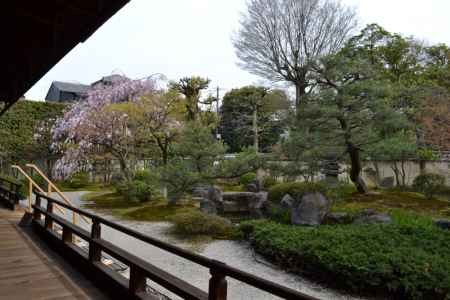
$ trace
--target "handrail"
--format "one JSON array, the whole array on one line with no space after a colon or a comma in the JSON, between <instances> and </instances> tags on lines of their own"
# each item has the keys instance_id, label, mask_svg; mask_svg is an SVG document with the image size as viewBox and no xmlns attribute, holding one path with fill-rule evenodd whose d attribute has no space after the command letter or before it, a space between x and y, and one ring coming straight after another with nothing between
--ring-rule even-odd
<instances>
[{"instance_id":1,"label":"handrail","mask_svg":"<svg viewBox=\"0 0 450 300\"><path fill-rule=\"evenodd\" d=\"M43 198L47 200L47 208L45 211L40 205L34 205L35 209L35 213L46 215L46 229L51 228L53 220L60 223L62 219L54 220L52 211L53 203L91 219L92 221L91 235L88 240L90 252L89 257L98 257L98 253L105 251L119 259L129 261L130 273L136 272L144 277L139 280L145 280L145 276L150 276L152 269L151 264L147 269L146 264L138 265L135 264L136 260L132 254L107 242L100 237L101 228L101 224L105 225L144 242L210 269L211 276L209 290L209 299L218 300L226 299L226 288L227 290L226 276L230 277L277 296L286 299L309 300L317 300L317 299L294 290L235 268L224 263L186 250L151 237L129 228L111 221L79 208L74 207L35 191L37 199ZM74 229L70 232L77 232ZM130 287L132 285L130 277Z\"/></svg>"},{"instance_id":2,"label":"handrail","mask_svg":"<svg viewBox=\"0 0 450 300\"><path fill-rule=\"evenodd\" d=\"M35 170L47 183L49 188L48 189L48 196L52 195L51 194L52 189L67 203L72 206L74 206L73 205L70 199L65 196L60 190L35 164L26 164L26 166ZM73 219L73 223L76 224L76 215L74 212L72 215ZM90 224L90 221L82 216L81 216L84 221L88 224Z\"/></svg>"},{"instance_id":3,"label":"handrail","mask_svg":"<svg viewBox=\"0 0 450 300\"><path fill-rule=\"evenodd\" d=\"M33 187L37 189L39 192L44 193L45 193L43 189L19 166L17 165L13 165L10 167L17 170L28 180L29 184L29 188L28 203L28 212L31 212L32 208L32 201L33 191ZM62 210L58 205L57 208L65 217L66 214L64 210Z\"/></svg>"},{"instance_id":4,"label":"handrail","mask_svg":"<svg viewBox=\"0 0 450 300\"><path fill-rule=\"evenodd\" d=\"M15 210L15 205L18 204L19 200L19 192L18 192L20 185L17 184L8 180L3 179L5 178L0 178L0 200L5 202L5 203L11 210ZM9 188L3 185L6 183L9 183Z\"/></svg>"}]
</instances>

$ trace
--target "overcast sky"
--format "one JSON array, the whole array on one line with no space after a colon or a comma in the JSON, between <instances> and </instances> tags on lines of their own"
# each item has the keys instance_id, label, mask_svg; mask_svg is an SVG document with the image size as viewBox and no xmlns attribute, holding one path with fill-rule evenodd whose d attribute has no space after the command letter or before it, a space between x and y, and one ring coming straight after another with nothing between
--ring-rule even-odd
<instances>
[{"instance_id":1,"label":"overcast sky","mask_svg":"<svg viewBox=\"0 0 450 300\"><path fill-rule=\"evenodd\" d=\"M244 11L246 0L133 0L120 11L84 43L79 45L73 50L37 83L26 95L28 99L43 100L51 83L54 80L87 83L94 82L103 76L115 73L122 73L132 78L141 78L156 73L164 73L168 79L177 79L185 76L198 75L212 79L211 87L220 86L223 92L232 88L261 82L260 79L238 68L230 36L238 27L240 13ZM450 43L450 21L447 16L450 11L450 0L343 0L343 2L356 7L359 14L361 27L368 23L376 22L390 31L414 36L430 43Z\"/></svg>"}]
</instances>

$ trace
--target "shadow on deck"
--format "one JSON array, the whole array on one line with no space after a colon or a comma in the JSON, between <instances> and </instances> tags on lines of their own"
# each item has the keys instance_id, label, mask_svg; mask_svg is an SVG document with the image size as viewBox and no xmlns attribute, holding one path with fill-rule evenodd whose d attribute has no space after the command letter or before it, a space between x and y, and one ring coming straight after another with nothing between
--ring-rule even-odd
<instances>
[{"instance_id":1,"label":"shadow on deck","mask_svg":"<svg viewBox=\"0 0 450 300\"><path fill-rule=\"evenodd\" d=\"M22 300L35 299L107 299L109 298L98 289L80 273L67 263L57 254L53 251L41 240L34 235L30 227L19 227L18 224L24 214L23 210L12 211L0 207L0 299L4 299L13 300L18 299Z\"/></svg>"}]
</instances>

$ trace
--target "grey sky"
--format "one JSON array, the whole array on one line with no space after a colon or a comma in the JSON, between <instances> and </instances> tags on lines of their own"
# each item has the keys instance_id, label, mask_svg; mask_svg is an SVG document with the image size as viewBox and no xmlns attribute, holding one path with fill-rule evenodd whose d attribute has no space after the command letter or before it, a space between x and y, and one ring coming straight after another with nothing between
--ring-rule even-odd
<instances>
[{"instance_id":1,"label":"grey sky","mask_svg":"<svg viewBox=\"0 0 450 300\"><path fill-rule=\"evenodd\" d=\"M163 73L170 79L177 79L184 76L198 75L210 78L212 87L219 85L225 91L232 88L259 82L261 80L238 68L231 40L232 32L238 28L239 14L245 10L246 0L133 0L101 28L85 43L78 46L72 51L37 83L26 95L28 99L43 100L52 81L56 80L89 83L112 73L120 72L132 78L140 78L155 73ZM413 35L430 43L444 42L450 45L450 29L448 15L450 8L450 0L343 0L343 2L356 7L359 13L361 26L367 23L377 22L391 32L399 32L406 35Z\"/></svg>"}]
</instances>

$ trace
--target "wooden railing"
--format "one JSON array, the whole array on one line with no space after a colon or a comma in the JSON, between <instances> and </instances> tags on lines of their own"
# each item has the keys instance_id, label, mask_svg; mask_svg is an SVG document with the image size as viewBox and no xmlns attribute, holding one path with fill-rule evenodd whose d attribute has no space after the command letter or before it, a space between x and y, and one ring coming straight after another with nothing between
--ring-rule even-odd
<instances>
[{"instance_id":1,"label":"wooden railing","mask_svg":"<svg viewBox=\"0 0 450 300\"><path fill-rule=\"evenodd\" d=\"M33 225L39 232L51 238L55 246L63 253L67 255L69 250L77 254L70 256L72 263L87 266L83 268L90 274L101 272L102 276L107 278L106 282L112 282L125 290L125 299L146 299L147 279L156 283L184 299L227 300L227 277L232 278L282 298L301 300L305 299L313 300L314 298L294 290L256 276L227 265L219 261L202 256L156 239L81 209L74 207L35 191L36 201L33 207ZM195 263L209 269L210 276L208 293L152 264L116 245L102 238L101 233L102 226L107 226L127 235ZM54 205L58 205L92 220L91 231L89 232L57 215L53 211ZM105 252L127 265L130 269L129 279L123 277L107 268L101 261L101 252ZM73 242L73 234L89 243L89 255L83 255ZM55 223L62 227L62 236L57 235L54 229ZM47 201L46 207L42 207L42 199ZM105 284L105 280L101 281Z\"/></svg>"},{"instance_id":2,"label":"wooden railing","mask_svg":"<svg viewBox=\"0 0 450 300\"><path fill-rule=\"evenodd\" d=\"M53 191L64 200L67 204L72 205L71 201L67 196L63 194L59 188L34 164L27 164L26 166L36 171L39 176L47 183L47 191L44 191L43 188L38 185L27 172L24 171L21 167L17 165L13 165L12 168L18 171L28 182L28 209L30 212L32 208L33 196L33 190L37 189L40 193L45 194L50 197ZM72 215L72 221L75 225L77 222L77 218L75 212ZM61 207L57 205L55 209L59 210L62 214L66 215L65 210L61 209ZM86 223L90 224L90 220L82 216L82 218Z\"/></svg>"},{"instance_id":3,"label":"wooden railing","mask_svg":"<svg viewBox=\"0 0 450 300\"><path fill-rule=\"evenodd\" d=\"M14 210L16 205L19 203L20 193L19 191L21 187L21 184L19 184L10 180L4 178L0 178L0 199L4 204L5 205L12 210Z\"/></svg>"}]
</instances>

